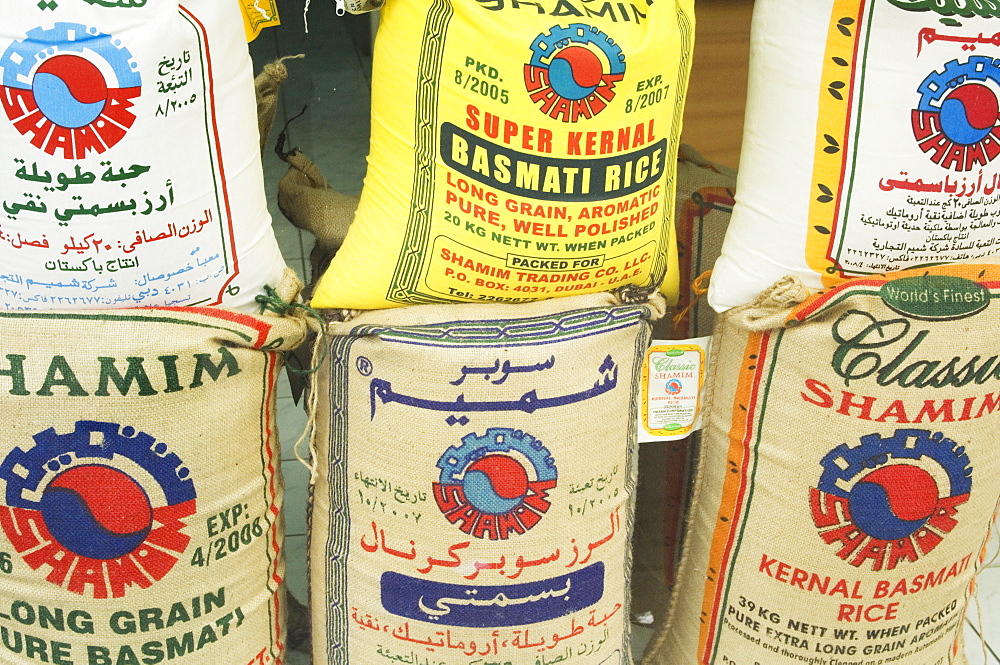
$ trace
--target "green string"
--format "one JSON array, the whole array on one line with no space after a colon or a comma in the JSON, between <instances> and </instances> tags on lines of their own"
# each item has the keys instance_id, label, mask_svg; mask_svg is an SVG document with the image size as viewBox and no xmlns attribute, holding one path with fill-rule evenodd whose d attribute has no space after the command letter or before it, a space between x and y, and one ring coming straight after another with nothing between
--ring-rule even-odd
<instances>
[{"instance_id":1,"label":"green string","mask_svg":"<svg viewBox=\"0 0 1000 665\"><path fill-rule=\"evenodd\" d=\"M291 316L296 309L301 310L314 319L319 323L320 335L322 346L322 352L318 361L309 369L298 368L287 365L289 371L301 376L311 375L319 371L329 354L329 346L327 342L327 335L325 322L322 316L316 309L297 302L287 302L282 299L274 288L269 285L263 285L264 293L256 296L255 301L260 305L259 313L271 312L280 316Z\"/></svg>"}]
</instances>

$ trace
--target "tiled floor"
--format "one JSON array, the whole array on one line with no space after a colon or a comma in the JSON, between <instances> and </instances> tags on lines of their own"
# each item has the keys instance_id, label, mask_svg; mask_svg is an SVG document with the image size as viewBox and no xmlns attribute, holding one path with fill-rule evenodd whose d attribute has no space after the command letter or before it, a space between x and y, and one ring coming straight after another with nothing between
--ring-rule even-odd
<instances>
[{"instance_id":1,"label":"tiled floor","mask_svg":"<svg viewBox=\"0 0 1000 665\"><path fill-rule=\"evenodd\" d=\"M289 128L290 145L299 148L319 165L333 188L348 194L360 194L368 145L368 119L371 59L367 52L366 29L368 17L336 17L332 0L312 2L308 17L309 33L305 32L302 13L303 0L281 0L283 26L266 31L250 46L257 68L277 57L305 53L306 59L287 61L290 77L282 92L278 118L264 157L266 183L276 234L287 262L302 276L308 279L308 255L313 239L288 223L275 205L277 184L286 167L273 152L274 140L286 120L308 105L306 113ZM664 484L660 477L667 451L661 444L644 444L641 457L633 587L633 615L651 611L657 623L663 620L667 591L663 580L663 533L662 516ZM306 566L306 500L309 471L296 457L293 447L306 425L306 415L295 403L285 381L279 395L279 429L281 433L286 494L288 582L291 593L304 602L307 598ZM1000 562L996 561L980 574L979 617L975 605L970 609L966 633L969 665L1000 665ZM635 624L633 652L637 658L641 656L654 628ZM726 11L728 0L699 0L699 11ZM292 652L288 659L289 665L308 665L308 655ZM991 547L994 554L1000 546L996 534Z\"/></svg>"}]
</instances>

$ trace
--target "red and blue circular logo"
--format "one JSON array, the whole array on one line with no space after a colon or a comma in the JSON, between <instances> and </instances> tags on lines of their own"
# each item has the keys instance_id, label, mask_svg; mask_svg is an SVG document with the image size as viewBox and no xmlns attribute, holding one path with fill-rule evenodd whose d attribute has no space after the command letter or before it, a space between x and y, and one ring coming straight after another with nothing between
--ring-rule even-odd
<instances>
[{"instance_id":1,"label":"red and blue circular logo","mask_svg":"<svg viewBox=\"0 0 1000 665\"><path fill-rule=\"evenodd\" d=\"M135 550L147 538L153 523L152 508L149 497L136 480L120 470L100 464L87 464L70 468L56 475L43 490L39 504L41 515L49 532L54 539L76 554L93 559L118 559Z\"/></svg>"},{"instance_id":2,"label":"red and blue circular logo","mask_svg":"<svg viewBox=\"0 0 1000 665\"><path fill-rule=\"evenodd\" d=\"M1000 101L1000 68L987 56L974 56L964 63L953 60L947 63L942 72L934 71L925 78L918 88L920 99L918 106L910 113L913 134L920 148L935 163L950 170L965 172L984 167L1000 155Z\"/></svg>"},{"instance_id":3,"label":"red and blue circular logo","mask_svg":"<svg viewBox=\"0 0 1000 665\"><path fill-rule=\"evenodd\" d=\"M0 482L4 486L0 525L12 545L31 569L44 572L48 581L72 592L93 598L124 597L129 587L147 588L167 574L187 547L190 537L183 533L184 519L196 513L196 494L189 470L168 446L145 433L113 423L78 421L73 432L61 436L51 428L35 435L31 449L14 448L0 464Z\"/></svg>"},{"instance_id":4,"label":"red and blue circular logo","mask_svg":"<svg viewBox=\"0 0 1000 665\"><path fill-rule=\"evenodd\" d=\"M531 59L524 69L525 87L532 101L540 106L542 112L555 119L574 123L583 118L590 118L602 112L614 98L616 84L624 78L626 67L624 54L614 40L597 28L584 24L572 24L566 27L555 26L548 31L537 36L531 46Z\"/></svg>"},{"instance_id":5,"label":"red and blue circular logo","mask_svg":"<svg viewBox=\"0 0 1000 665\"><path fill-rule=\"evenodd\" d=\"M676 378L667 380L664 386L664 391L669 395L676 395L680 393L683 388L683 384L681 380Z\"/></svg>"},{"instance_id":6,"label":"red and blue circular logo","mask_svg":"<svg viewBox=\"0 0 1000 665\"><path fill-rule=\"evenodd\" d=\"M549 507L548 492L557 484L557 471L553 458L541 441L522 431L508 428L489 428L484 436L469 434L462 438L462 445L449 447L436 464L441 470L439 480L433 487L436 503L446 518L467 534L492 540L507 540L512 533L522 534L537 524Z\"/></svg>"},{"instance_id":7,"label":"red and blue circular logo","mask_svg":"<svg viewBox=\"0 0 1000 665\"><path fill-rule=\"evenodd\" d=\"M933 550L957 524L957 507L968 500L972 486L972 468L964 447L938 433L915 429L899 429L890 437L872 434L861 437L859 445L853 448L844 443L827 453L821 463L824 470L816 488L811 490L812 519L825 543L836 546L838 556L856 567L871 566L873 570L891 570L904 561L915 562Z\"/></svg>"},{"instance_id":8,"label":"red and blue circular logo","mask_svg":"<svg viewBox=\"0 0 1000 665\"><path fill-rule=\"evenodd\" d=\"M25 39L13 42L0 57L0 95L6 115L15 128L34 145L50 155L59 155L67 159L82 159L92 152L103 153L121 140L137 119L131 110L141 91L141 79L136 61L120 41L94 28L74 23L59 22L49 29L36 28L28 32Z\"/></svg>"}]
</instances>

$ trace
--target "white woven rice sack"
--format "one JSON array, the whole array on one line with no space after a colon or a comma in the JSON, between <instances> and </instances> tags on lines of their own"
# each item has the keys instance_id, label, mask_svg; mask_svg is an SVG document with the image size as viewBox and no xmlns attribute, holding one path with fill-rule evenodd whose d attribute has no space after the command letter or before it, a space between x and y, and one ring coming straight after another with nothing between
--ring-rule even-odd
<instances>
[{"instance_id":1,"label":"white woven rice sack","mask_svg":"<svg viewBox=\"0 0 1000 665\"><path fill-rule=\"evenodd\" d=\"M776 280L787 275L798 276L809 288L818 289L852 278L917 266L992 258L1000 247L1000 128L998 124L1000 69L993 59L1000 55L1000 7L994 2L939 0L759 0L755 5L751 39L751 74L736 202L731 225L712 279L709 302L718 310L748 303Z\"/></svg>"},{"instance_id":2,"label":"white woven rice sack","mask_svg":"<svg viewBox=\"0 0 1000 665\"><path fill-rule=\"evenodd\" d=\"M8 0L0 30L0 240L0 309L83 309L161 305L223 305L251 310L264 284L278 285L284 266L272 232L264 194L251 67L239 4L231 0L113 2Z\"/></svg>"}]
</instances>

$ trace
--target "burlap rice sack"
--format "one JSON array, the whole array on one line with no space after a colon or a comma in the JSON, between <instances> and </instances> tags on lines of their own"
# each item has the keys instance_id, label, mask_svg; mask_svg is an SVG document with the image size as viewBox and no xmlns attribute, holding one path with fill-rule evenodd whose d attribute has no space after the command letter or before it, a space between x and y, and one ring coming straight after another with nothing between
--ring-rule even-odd
<instances>
[{"instance_id":1,"label":"burlap rice sack","mask_svg":"<svg viewBox=\"0 0 1000 665\"><path fill-rule=\"evenodd\" d=\"M777 665L826 662L925 665L965 663L959 640L968 599L1000 495L1000 462L996 445L1000 341L997 336L1000 268L969 265L916 270L850 281L828 292L812 295L793 277L780 282L753 303L722 315L713 343L708 422L686 547L668 626L656 638L644 663L667 665L754 663Z\"/></svg>"},{"instance_id":2,"label":"burlap rice sack","mask_svg":"<svg viewBox=\"0 0 1000 665\"><path fill-rule=\"evenodd\" d=\"M661 315L663 305L620 305L608 294L601 294L520 305L423 306L364 313L349 323L330 324L328 357L318 378L310 562L314 662L336 665L394 660L466 665L472 661L511 663L557 662L570 653L579 665L631 664L628 614L636 461L634 394L652 317Z\"/></svg>"},{"instance_id":3,"label":"burlap rice sack","mask_svg":"<svg viewBox=\"0 0 1000 665\"><path fill-rule=\"evenodd\" d=\"M690 146L682 144L679 151L677 170L677 196L675 224L678 244L680 289L674 317L670 319L673 325L668 335L673 339L683 339L712 335L716 316L704 296L707 286L700 277L712 269L719 255L735 202L736 171L708 161Z\"/></svg>"},{"instance_id":4,"label":"burlap rice sack","mask_svg":"<svg viewBox=\"0 0 1000 665\"><path fill-rule=\"evenodd\" d=\"M0 459L0 662L9 665L42 662L70 665L277 663L282 658L284 625L282 485L275 415L275 382L283 352L302 341L305 327L300 319L270 314L258 316L217 308L152 308L58 313L0 313L4 360L0 369L0 402L6 417ZM297 281L291 276L282 294L286 301L294 297Z\"/></svg>"}]
</instances>

